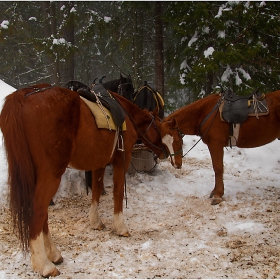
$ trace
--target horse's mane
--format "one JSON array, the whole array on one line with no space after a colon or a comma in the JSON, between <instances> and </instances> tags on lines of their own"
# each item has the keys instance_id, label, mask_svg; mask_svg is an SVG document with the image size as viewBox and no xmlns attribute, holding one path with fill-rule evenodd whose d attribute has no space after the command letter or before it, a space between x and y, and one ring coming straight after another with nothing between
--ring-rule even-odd
<instances>
[{"instance_id":1,"label":"horse's mane","mask_svg":"<svg viewBox=\"0 0 280 280\"><path fill-rule=\"evenodd\" d=\"M208 106L210 105L209 109L211 110L212 103L209 103L209 99L213 99L213 105L214 107L214 104L216 102L219 96L219 94L212 94L210 95L205 97L201 99L197 100L192 103L186 105L176 110L164 119L164 121L167 121L182 115L186 115L186 111L188 115L191 110L194 114L193 113L193 117L195 117L195 112L199 110L200 112L204 110L200 109L206 104ZM207 113L206 111L205 113Z\"/></svg>"},{"instance_id":2,"label":"horse's mane","mask_svg":"<svg viewBox=\"0 0 280 280\"><path fill-rule=\"evenodd\" d=\"M134 115L139 115L143 118L144 118L148 117L150 120L150 113L148 110L144 109L141 108L127 99L120 95L110 90L109 89L110 94L112 94L114 98L121 101L122 103L126 105L125 108L125 110L127 113L136 116ZM120 106L124 107L124 105L122 105Z\"/></svg>"}]
</instances>

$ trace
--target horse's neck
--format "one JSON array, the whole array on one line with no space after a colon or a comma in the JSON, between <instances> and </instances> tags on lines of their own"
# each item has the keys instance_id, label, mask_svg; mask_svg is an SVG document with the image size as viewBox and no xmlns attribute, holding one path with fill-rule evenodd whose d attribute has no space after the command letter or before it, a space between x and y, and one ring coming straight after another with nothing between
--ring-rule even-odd
<instances>
[{"instance_id":1,"label":"horse's neck","mask_svg":"<svg viewBox=\"0 0 280 280\"><path fill-rule=\"evenodd\" d=\"M218 96L211 95L207 97L199 100L180 109L176 111L167 118L174 116L178 124L179 129L185 134L188 135L197 135L199 132L199 127L205 118L211 111L215 105L218 101Z\"/></svg>"},{"instance_id":2,"label":"horse's neck","mask_svg":"<svg viewBox=\"0 0 280 280\"><path fill-rule=\"evenodd\" d=\"M132 120L133 120L135 124L139 125L141 121L142 118L138 118L137 116L143 115L143 110L141 109L136 105L131 102L125 98L117 94L113 94L113 95L119 102L123 108L127 113Z\"/></svg>"},{"instance_id":3,"label":"horse's neck","mask_svg":"<svg viewBox=\"0 0 280 280\"><path fill-rule=\"evenodd\" d=\"M190 106L185 106L187 107L184 107L178 111L175 117L177 121L179 129L183 133L187 135L195 135L196 133L198 124L197 123L198 118L198 114L197 110L196 110Z\"/></svg>"},{"instance_id":4,"label":"horse's neck","mask_svg":"<svg viewBox=\"0 0 280 280\"><path fill-rule=\"evenodd\" d=\"M128 100L124 98L120 100L123 107L129 116L129 117L133 119L134 122L138 125L140 122L141 118L136 117L143 114L143 110L141 109L136 105L128 101Z\"/></svg>"}]
</instances>

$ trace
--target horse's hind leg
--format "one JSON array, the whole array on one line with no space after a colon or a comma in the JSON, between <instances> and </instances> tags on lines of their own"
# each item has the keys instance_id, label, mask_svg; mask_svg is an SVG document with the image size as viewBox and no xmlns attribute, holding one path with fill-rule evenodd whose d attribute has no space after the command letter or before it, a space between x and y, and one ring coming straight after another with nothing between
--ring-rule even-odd
<instances>
[{"instance_id":1,"label":"horse's hind leg","mask_svg":"<svg viewBox=\"0 0 280 280\"><path fill-rule=\"evenodd\" d=\"M51 235L48 226L48 217L47 217L44 224L43 231L44 243L47 256L49 260L55 264L59 264L63 262L63 257L61 256L61 252L58 250L51 237Z\"/></svg>"},{"instance_id":2,"label":"horse's hind leg","mask_svg":"<svg viewBox=\"0 0 280 280\"><path fill-rule=\"evenodd\" d=\"M100 197L103 191L104 187L103 178L104 178L105 168L100 168L100 169L92 171L92 203L90 209L90 215L89 213L90 219L90 223L93 228L97 230L101 230L105 228L105 226L102 222L99 216L98 210L99 200L100 202Z\"/></svg>"},{"instance_id":3,"label":"horse's hind leg","mask_svg":"<svg viewBox=\"0 0 280 280\"><path fill-rule=\"evenodd\" d=\"M32 217L30 224L30 240L31 262L33 269L38 272L44 277L56 276L60 274L59 270L56 267L53 262L60 262L63 260L60 253L55 246L50 236L47 223L48 215L48 209L49 203L57 190L59 186L60 179L55 179L51 176L43 180L38 171L38 174L35 195L33 202L33 209L34 209ZM46 188L47 185L50 188ZM45 176L42 178L46 178Z\"/></svg>"},{"instance_id":4,"label":"horse's hind leg","mask_svg":"<svg viewBox=\"0 0 280 280\"><path fill-rule=\"evenodd\" d=\"M50 262L47 256L45 248L44 241L43 232L41 232L35 239L31 239L30 241L31 259L31 263L34 271L38 271L43 277L53 277L59 275L60 273L52 262Z\"/></svg>"}]
</instances>

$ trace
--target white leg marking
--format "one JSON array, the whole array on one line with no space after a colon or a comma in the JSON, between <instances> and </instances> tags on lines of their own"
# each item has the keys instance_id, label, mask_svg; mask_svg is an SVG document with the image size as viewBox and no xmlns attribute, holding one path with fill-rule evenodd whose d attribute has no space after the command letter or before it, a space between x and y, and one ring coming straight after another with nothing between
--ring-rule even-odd
<instances>
[{"instance_id":1,"label":"white leg marking","mask_svg":"<svg viewBox=\"0 0 280 280\"><path fill-rule=\"evenodd\" d=\"M90 223L93 228L99 230L103 229L105 227L100 218L98 212L98 203L96 202L94 202L91 204L89 216L90 220Z\"/></svg>"},{"instance_id":2,"label":"white leg marking","mask_svg":"<svg viewBox=\"0 0 280 280\"><path fill-rule=\"evenodd\" d=\"M57 270L54 264L48 260L48 258L45 250L43 234L42 231L39 236L34 240L30 240L31 261L32 266L34 271L38 271L41 275L45 277L52 274L55 270Z\"/></svg>"},{"instance_id":3,"label":"white leg marking","mask_svg":"<svg viewBox=\"0 0 280 280\"><path fill-rule=\"evenodd\" d=\"M123 213L118 213L120 214L114 214L114 227L118 235L125 236L129 236L129 233L124 221L124 218Z\"/></svg>"},{"instance_id":4,"label":"white leg marking","mask_svg":"<svg viewBox=\"0 0 280 280\"><path fill-rule=\"evenodd\" d=\"M43 233L44 241L45 248L47 256L50 261L55 263L64 261L61 255L61 253L57 248L51 237L51 235L49 231L48 234Z\"/></svg>"}]
</instances>

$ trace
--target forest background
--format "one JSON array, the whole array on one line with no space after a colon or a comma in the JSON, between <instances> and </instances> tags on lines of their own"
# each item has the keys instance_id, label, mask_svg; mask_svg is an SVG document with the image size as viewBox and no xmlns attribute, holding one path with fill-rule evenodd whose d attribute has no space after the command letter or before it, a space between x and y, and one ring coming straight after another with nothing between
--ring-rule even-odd
<instances>
[{"instance_id":1,"label":"forest background","mask_svg":"<svg viewBox=\"0 0 280 280\"><path fill-rule=\"evenodd\" d=\"M50 83L62 86L69 80L78 80L90 86L95 78L106 76L104 82L119 78L120 73L125 76L130 74L136 89L146 81L163 95L166 104L165 112L170 113L174 110L205 96L211 93L218 84L233 90L238 94L244 95L258 88L265 93L279 89L280 1L259 2L251 1L212 2L156 1L81 1L77 2L61 1L46 2L42 1L0 1L0 79L14 87L19 88L38 83Z\"/></svg>"}]
</instances>

